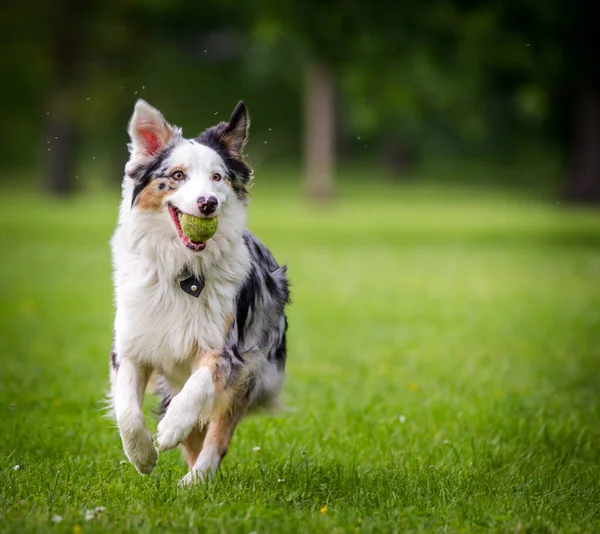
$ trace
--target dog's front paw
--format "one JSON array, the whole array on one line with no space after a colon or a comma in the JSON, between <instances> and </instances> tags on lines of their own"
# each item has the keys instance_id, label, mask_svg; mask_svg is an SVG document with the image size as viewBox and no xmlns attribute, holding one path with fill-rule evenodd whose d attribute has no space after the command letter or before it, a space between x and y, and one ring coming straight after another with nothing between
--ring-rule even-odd
<instances>
[{"instance_id":1,"label":"dog's front paw","mask_svg":"<svg viewBox=\"0 0 600 534\"><path fill-rule=\"evenodd\" d=\"M154 446L152 434L146 427L141 427L133 430L122 436L122 439L125 452L128 458L140 474L145 475L150 474L156 465L158 457L158 452Z\"/></svg>"},{"instance_id":2,"label":"dog's front paw","mask_svg":"<svg viewBox=\"0 0 600 534\"><path fill-rule=\"evenodd\" d=\"M159 448L162 451L171 449L175 447L188 437L194 427L199 421L200 411L196 409L186 409L177 402L178 398L177 396L173 398L165 415L158 425L157 432L157 440Z\"/></svg>"}]
</instances>

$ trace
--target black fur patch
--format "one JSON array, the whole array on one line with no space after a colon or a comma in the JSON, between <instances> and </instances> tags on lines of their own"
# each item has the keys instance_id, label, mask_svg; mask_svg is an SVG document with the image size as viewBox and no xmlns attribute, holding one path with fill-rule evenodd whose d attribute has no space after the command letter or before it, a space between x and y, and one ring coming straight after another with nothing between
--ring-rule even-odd
<instances>
[{"instance_id":1,"label":"black fur patch","mask_svg":"<svg viewBox=\"0 0 600 534\"><path fill-rule=\"evenodd\" d=\"M278 369L281 370L285 369L285 367L287 356L287 334L288 322L286 317L285 320L285 325L283 333L281 340L273 354L271 358L276 364Z\"/></svg>"},{"instance_id":2,"label":"black fur patch","mask_svg":"<svg viewBox=\"0 0 600 534\"><path fill-rule=\"evenodd\" d=\"M236 309L237 342L241 348L252 339L255 344L262 345L279 328L280 320L284 316L285 307L289 300L289 287L286 274L286 267L280 267L266 246L247 229L243 237L251 257L251 270L238 295ZM274 350L269 346L269 351ZM279 337L283 337L283 331Z\"/></svg>"},{"instance_id":3,"label":"black fur patch","mask_svg":"<svg viewBox=\"0 0 600 534\"><path fill-rule=\"evenodd\" d=\"M246 322L252 305L256 298L260 289L255 270L253 266L238 295L236 310L236 321L238 329L238 337L237 342L242 346L244 342L244 331L246 326Z\"/></svg>"},{"instance_id":4,"label":"black fur patch","mask_svg":"<svg viewBox=\"0 0 600 534\"><path fill-rule=\"evenodd\" d=\"M241 150L245 143L245 138L248 120L246 115L245 106L237 106L230 123L222 122L215 126L209 128L200 134L195 141L214 150L223 159L228 171L228 177L237 196L242 200L248 197L248 188L252 179L252 170L245 162L241 154ZM227 140L238 138L233 144ZM239 121L239 125L233 123Z\"/></svg>"},{"instance_id":5,"label":"black fur patch","mask_svg":"<svg viewBox=\"0 0 600 534\"><path fill-rule=\"evenodd\" d=\"M166 380L162 374L158 374L156 378L156 387L155 392L159 397L159 403L154 411L160 420L165 414L171 402L172 398L170 392L170 388Z\"/></svg>"},{"instance_id":6,"label":"black fur patch","mask_svg":"<svg viewBox=\"0 0 600 534\"><path fill-rule=\"evenodd\" d=\"M132 198L132 207L136 204L138 198L141 193L153 178L164 176L167 171L163 166L173 149L174 145L168 145L153 159L147 163L136 167L128 175L135 183Z\"/></svg>"},{"instance_id":7,"label":"black fur patch","mask_svg":"<svg viewBox=\"0 0 600 534\"><path fill-rule=\"evenodd\" d=\"M110 361L112 368L116 371L118 371L119 367L119 363L118 359L117 354L114 350L112 350L110 356Z\"/></svg>"}]
</instances>

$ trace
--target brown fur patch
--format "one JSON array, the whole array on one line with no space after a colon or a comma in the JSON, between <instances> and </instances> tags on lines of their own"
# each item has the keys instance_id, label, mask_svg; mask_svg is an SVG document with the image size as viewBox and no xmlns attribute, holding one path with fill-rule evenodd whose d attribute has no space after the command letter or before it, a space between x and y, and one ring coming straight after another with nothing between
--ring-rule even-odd
<instances>
[{"instance_id":1,"label":"brown fur patch","mask_svg":"<svg viewBox=\"0 0 600 534\"><path fill-rule=\"evenodd\" d=\"M165 197L173 191L169 187L168 180L160 179L154 179L143 189L138 198L137 205L140 209L148 211L161 211Z\"/></svg>"},{"instance_id":2,"label":"brown fur patch","mask_svg":"<svg viewBox=\"0 0 600 534\"><path fill-rule=\"evenodd\" d=\"M147 186L143 189L138 198L137 204L140 209L148 211L160 211L163 206L164 200L167 196L178 188L182 181L171 178L172 173L179 171L186 173L186 168L183 166L175 166L169 170L167 176L157 177L149 182Z\"/></svg>"},{"instance_id":3,"label":"brown fur patch","mask_svg":"<svg viewBox=\"0 0 600 534\"><path fill-rule=\"evenodd\" d=\"M215 415L209 422L203 444L203 449L212 445L215 447L219 455L219 462L216 468L218 468L222 460L228 451L229 445L235 429L237 425L245 414L247 407L247 403L239 399L241 402L237 403L227 412Z\"/></svg>"},{"instance_id":4,"label":"brown fur patch","mask_svg":"<svg viewBox=\"0 0 600 534\"><path fill-rule=\"evenodd\" d=\"M227 380L222 371L222 363L220 362L221 356L219 352L202 352L193 366L195 370L201 367L208 367L213 379L213 384L216 393L223 390Z\"/></svg>"},{"instance_id":5,"label":"brown fur patch","mask_svg":"<svg viewBox=\"0 0 600 534\"><path fill-rule=\"evenodd\" d=\"M225 322L224 331L225 337L226 337L230 330L232 326L234 317L233 312L226 317Z\"/></svg>"},{"instance_id":6,"label":"brown fur patch","mask_svg":"<svg viewBox=\"0 0 600 534\"><path fill-rule=\"evenodd\" d=\"M183 452L190 470L193 467L203 447L207 430L206 427L199 428L201 427L196 426L189 435L182 443Z\"/></svg>"}]
</instances>

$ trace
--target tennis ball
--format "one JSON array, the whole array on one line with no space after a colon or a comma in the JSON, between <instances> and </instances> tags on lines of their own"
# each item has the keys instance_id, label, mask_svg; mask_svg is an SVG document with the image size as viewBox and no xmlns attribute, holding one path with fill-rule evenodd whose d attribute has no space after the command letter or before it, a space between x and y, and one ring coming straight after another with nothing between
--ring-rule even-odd
<instances>
[{"instance_id":1,"label":"tennis ball","mask_svg":"<svg viewBox=\"0 0 600 534\"><path fill-rule=\"evenodd\" d=\"M182 214L180 221L182 232L192 241L197 242L205 242L211 238L216 233L218 225L217 217L209 218L201 218L188 214Z\"/></svg>"}]
</instances>

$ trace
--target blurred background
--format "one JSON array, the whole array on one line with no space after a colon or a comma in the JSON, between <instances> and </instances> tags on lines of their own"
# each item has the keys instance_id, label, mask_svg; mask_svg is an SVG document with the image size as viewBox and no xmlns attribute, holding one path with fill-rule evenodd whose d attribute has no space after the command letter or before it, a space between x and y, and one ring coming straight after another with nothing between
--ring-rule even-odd
<instances>
[{"instance_id":1,"label":"blurred background","mask_svg":"<svg viewBox=\"0 0 600 534\"><path fill-rule=\"evenodd\" d=\"M286 168L281 179L303 178L305 191L317 200L336 196L335 175L346 167L368 169L369 178L402 182L432 175L448 182L495 182L525 188L541 184L559 197L588 202L600 202L600 65L595 56L600 44L597 10L594 1L535 0L367 2L358 0L222 0L215 2L148 0L93 0L74 5L66 0L5 2L0 19L2 30L0 109L5 127L0 132L0 155L4 166L0 179L11 185L29 183L61 196L91 187L117 188L126 158L126 124L136 97L147 99L190 136L228 116L238 99L245 99L253 118L250 151L256 171Z\"/></svg>"}]
</instances>

